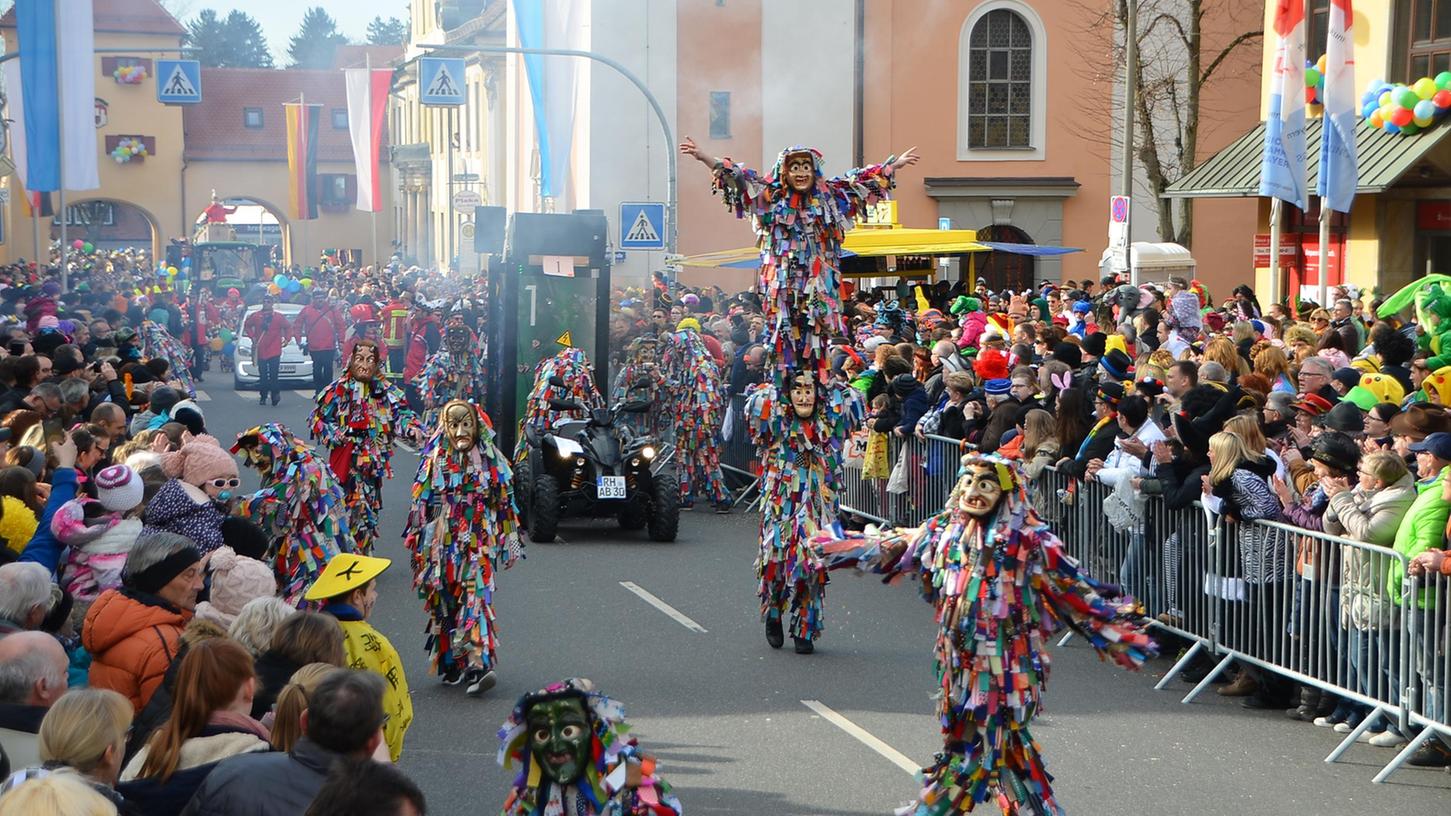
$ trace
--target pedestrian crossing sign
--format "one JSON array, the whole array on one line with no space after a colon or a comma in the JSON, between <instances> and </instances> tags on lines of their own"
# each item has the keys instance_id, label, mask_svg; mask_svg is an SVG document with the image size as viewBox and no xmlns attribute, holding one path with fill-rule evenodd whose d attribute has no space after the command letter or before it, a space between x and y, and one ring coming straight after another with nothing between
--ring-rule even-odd
<instances>
[{"instance_id":1,"label":"pedestrian crossing sign","mask_svg":"<svg viewBox=\"0 0 1451 816\"><path fill-rule=\"evenodd\" d=\"M156 78L157 100L164 104L196 104L201 102L201 83L200 62L196 60L178 60L158 59L156 63Z\"/></svg>"},{"instance_id":2,"label":"pedestrian crossing sign","mask_svg":"<svg viewBox=\"0 0 1451 816\"><path fill-rule=\"evenodd\" d=\"M419 63L420 103L424 105L439 106L458 106L464 103L465 60L460 58L421 57Z\"/></svg>"},{"instance_id":3,"label":"pedestrian crossing sign","mask_svg":"<svg viewBox=\"0 0 1451 816\"><path fill-rule=\"evenodd\" d=\"M618 247L623 250L663 250L665 246L665 204L658 202L625 202L620 205L620 233Z\"/></svg>"}]
</instances>

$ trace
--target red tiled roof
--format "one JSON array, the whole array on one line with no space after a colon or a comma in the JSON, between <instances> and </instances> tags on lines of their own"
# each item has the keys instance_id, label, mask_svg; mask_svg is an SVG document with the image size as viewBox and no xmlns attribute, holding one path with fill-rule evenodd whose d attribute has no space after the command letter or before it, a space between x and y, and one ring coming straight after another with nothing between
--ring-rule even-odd
<instances>
[{"instance_id":1,"label":"red tiled roof","mask_svg":"<svg viewBox=\"0 0 1451 816\"><path fill-rule=\"evenodd\" d=\"M375 68L391 67L394 62L400 60L404 52L403 45L340 45L336 50L332 67L336 69L363 68L367 66L371 56L371 65Z\"/></svg>"},{"instance_id":2,"label":"red tiled roof","mask_svg":"<svg viewBox=\"0 0 1451 816\"><path fill-rule=\"evenodd\" d=\"M99 32L183 35L186 30L155 0L93 0L93 11L94 29ZM0 18L0 28L16 28L15 10L13 5Z\"/></svg>"},{"instance_id":3,"label":"red tiled roof","mask_svg":"<svg viewBox=\"0 0 1451 816\"><path fill-rule=\"evenodd\" d=\"M305 102L322 104L317 160L351 162L353 157L348 130L333 128L332 110L347 110L343 71L328 70L222 68L202 68L203 102L185 106L184 115L185 159L286 161L286 128L283 104L305 96ZM244 108L260 108L263 115L263 127L255 130L244 127Z\"/></svg>"}]
</instances>

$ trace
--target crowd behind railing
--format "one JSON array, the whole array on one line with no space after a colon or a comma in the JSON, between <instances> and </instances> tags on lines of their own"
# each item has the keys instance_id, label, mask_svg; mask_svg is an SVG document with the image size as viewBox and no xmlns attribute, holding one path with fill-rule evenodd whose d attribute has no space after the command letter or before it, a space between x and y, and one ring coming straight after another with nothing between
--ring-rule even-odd
<instances>
[{"instance_id":1,"label":"crowd behind railing","mask_svg":"<svg viewBox=\"0 0 1451 816\"><path fill-rule=\"evenodd\" d=\"M1162 644L1178 647L1178 658L1156 687L1164 691L1178 677L1191 681L1183 702L1190 703L1236 666L1263 687L1301 686L1301 700L1314 693L1313 723L1330 726L1345 736L1326 761L1336 761L1356 742L1372 741L1400 749L1374 778L1381 783L1437 733L1451 739L1446 699L1451 663L1447 621L1451 613L1451 576L1411 573L1409 559L1390 547L1264 519L1236 520L1200 501L1173 509L1161 495L1142 495L1125 506L1112 487L1094 479L1078 480L1064 470L1049 466L1038 473L1028 489L1031 503L1092 577L1119 585L1141 605ZM971 444L933 434L887 439L887 471L870 461L863 446L848 447L844 461L843 515L849 520L880 525L916 526L941 510L956 480L959 457ZM742 434L731 434L723 461L744 478L753 472L754 452Z\"/></svg>"}]
</instances>

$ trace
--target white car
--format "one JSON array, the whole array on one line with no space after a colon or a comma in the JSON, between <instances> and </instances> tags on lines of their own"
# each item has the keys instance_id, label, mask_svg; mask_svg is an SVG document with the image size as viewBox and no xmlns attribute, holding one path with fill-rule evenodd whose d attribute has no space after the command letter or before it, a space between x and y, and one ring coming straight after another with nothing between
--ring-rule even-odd
<instances>
[{"instance_id":1,"label":"white car","mask_svg":"<svg viewBox=\"0 0 1451 816\"><path fill-rule=\"evenodd\" d=\"M260 305L251 305L246 308L238 325L234 330L236 338L236 352L234 356L234 389L239 390L256 388L260 380L259 368L252 358L252 340L244 335L243 328L250 317L260 311ZM305 354L296 340L289 340L283 348L279 373L279 382L302 382L310 386L313 378L313 363L309 355ZM297 304L277 303L274 307L275 312L285 318L291 323L295 322L303 307Z\"/></svg>"}]
</instances>

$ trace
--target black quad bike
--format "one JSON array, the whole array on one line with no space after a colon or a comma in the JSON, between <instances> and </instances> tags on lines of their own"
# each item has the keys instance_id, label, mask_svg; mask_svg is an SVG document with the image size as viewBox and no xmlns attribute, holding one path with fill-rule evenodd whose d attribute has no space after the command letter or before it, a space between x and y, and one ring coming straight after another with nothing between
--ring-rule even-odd
<instances>
[{"instance_id":1,"label":"black quad bike","mask_svg":"<svg viewBox=\"0 0 1451 816\"><path fill-rule=\"evenodd\" d=\"M588 420L565 420L548 432L526 427L527 458L516 469L515 480L520 498L520 512L531 542L553 542L562 517L615 517L622 529L633 531L645 528L652 541L668 542L676 540L679 521L679 481L672 463L674 449L648 436L637 434L618 420L620 413L640 413L650 409L649 401L633 401L594 411ZM554 410L579 410L583 407L576 401L551 400Z\"/></svg>"}]
</instances>

